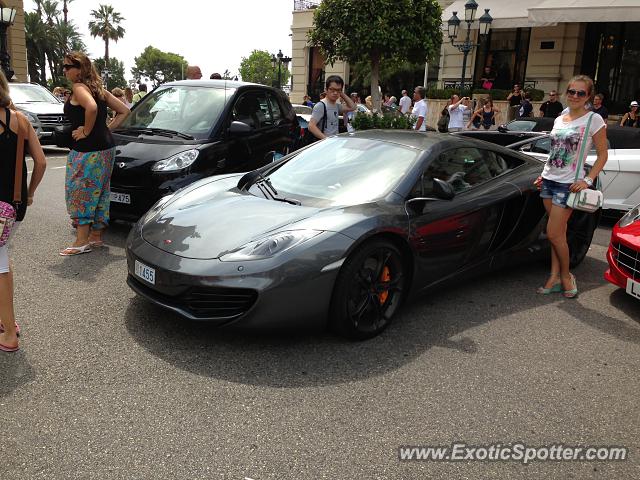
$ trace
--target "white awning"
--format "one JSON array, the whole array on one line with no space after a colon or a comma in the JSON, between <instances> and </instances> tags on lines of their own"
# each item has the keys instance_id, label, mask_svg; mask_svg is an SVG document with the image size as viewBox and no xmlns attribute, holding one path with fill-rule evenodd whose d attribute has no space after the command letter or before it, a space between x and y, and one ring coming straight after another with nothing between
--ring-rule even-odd
<instances>
[{"instance_id":1,"label":"white awning","mask_svg":"<svg viewBox=\"0 0 640 480\"><path fill-rule=\"evenodd\" d=\"M530 22L528 9L542 2L542 0L510 1L500 0L478 0L479 7L476 13L475 28L478 28L478 20L484 13L484 9L490 9L489 14L494 18L490 28L516 28L533 26ZM465 4L468 0L456 0L448 7L443 12L442 18L443 24L443 28L447 29L447 22L455 10L458 16L464 23ZM466 29L466 24L462 23L463 24Z\"/></svg>"},{"instance_id":2,"label":"white awning","mask_svg":"<svg viewBox=\"0 0 640 480\"><path fill-rule=\"evenodd\" d=\"M640 20L640 0L544 0L534 5L528 5L529 19L531 24L538 26L551 25L559 23L590 22L631 22Z\"/></svg>"}]
</instances>

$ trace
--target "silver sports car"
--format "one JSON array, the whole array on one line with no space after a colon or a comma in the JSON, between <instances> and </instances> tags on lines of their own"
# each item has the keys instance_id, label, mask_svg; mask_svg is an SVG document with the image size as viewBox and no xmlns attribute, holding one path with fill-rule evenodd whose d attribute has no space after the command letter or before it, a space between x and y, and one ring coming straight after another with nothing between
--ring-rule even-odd
<instances>
[{"instance_id":1,"label":"silver sports car","mask_svg":"<svg viewBox=\"0 0 640 480\"><path fill-rule=\"evenodd\" d=\"M385 329L405 299L448 281L548 255L548 247L544 231L546 216L533 182L542 169L538 160L500 146L458 136L404 131L367 131L333 137L291 154L254 172L206 178L160 200L133 228L127 242L128 284L139 294L190 319L250 327L329 327L353 339L370 338ZM572 264L578 264L587 253L599 216L575 211L569 233Z\"/></svg>"}]
</instances>

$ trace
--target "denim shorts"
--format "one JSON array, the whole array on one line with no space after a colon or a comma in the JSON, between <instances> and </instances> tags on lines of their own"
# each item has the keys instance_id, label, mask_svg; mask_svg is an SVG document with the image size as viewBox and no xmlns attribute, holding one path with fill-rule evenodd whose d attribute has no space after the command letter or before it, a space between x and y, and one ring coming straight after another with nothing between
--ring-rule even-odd
<instances>
[{"instance_id":1,"label":"denim shorts","mask_svg":"<svg viewBox=\"0 0 640 480\"><path fill-rule=\"evenodd\" d=\"M544 199L548 198L552 199L552 204L563 208L567 208L567 200L570 192L569 189L572 183L561 183L549 180L543 178L540 194L540 197Z\"/></svg>"}]
</instances>

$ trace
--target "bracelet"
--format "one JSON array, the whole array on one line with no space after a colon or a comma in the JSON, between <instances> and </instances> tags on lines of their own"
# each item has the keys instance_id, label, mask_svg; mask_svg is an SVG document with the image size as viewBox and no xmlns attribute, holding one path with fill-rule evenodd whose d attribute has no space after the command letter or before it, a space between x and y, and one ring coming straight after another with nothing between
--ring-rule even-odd
<instances>
[{"instance_id":1,"label":"bracelet","mask_svg":"<svg viewBox=\"0 0 640 480\"><path fill-rule=\"evenodd\" d=\"M590 188L593 184L593 180L590 177L586 176L583 179L583 180Z\"/></svg>"}]
</instances>

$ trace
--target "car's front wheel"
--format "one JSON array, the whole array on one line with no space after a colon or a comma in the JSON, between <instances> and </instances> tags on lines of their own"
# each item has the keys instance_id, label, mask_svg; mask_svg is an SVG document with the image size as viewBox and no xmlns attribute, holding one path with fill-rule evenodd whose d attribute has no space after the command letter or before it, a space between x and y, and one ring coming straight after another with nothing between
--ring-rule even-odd
<instances>
[{"instance_id":1,"label":"car's front wheel","mask_svg":"<svg viewBox=\"0 0 640 480\"><path fill-rule=\"evenodd\" d=\"M383 239L367 242L349 256L342 267L335 285L330 310L330 324L334 331L351 339L362 340L376 336L388 326L401 304L406 283L405 269L401 252L393 243Z\"/></svg>"}]
</instances>

